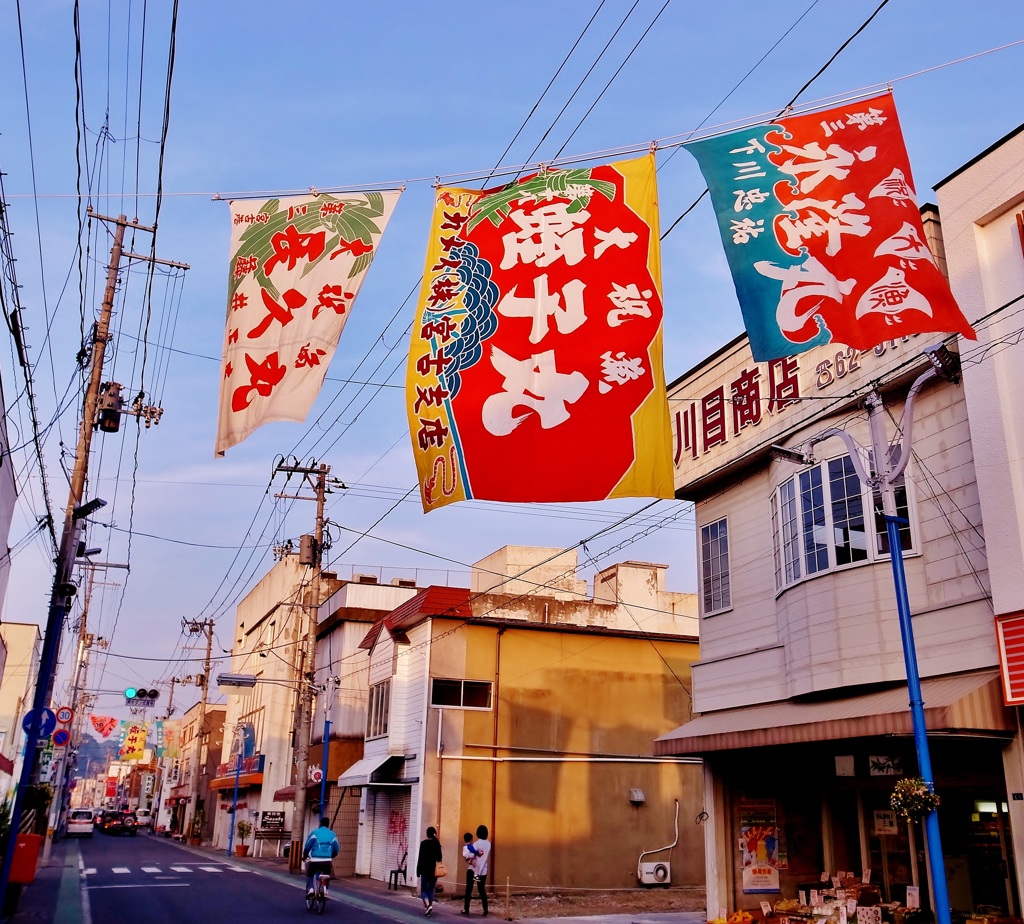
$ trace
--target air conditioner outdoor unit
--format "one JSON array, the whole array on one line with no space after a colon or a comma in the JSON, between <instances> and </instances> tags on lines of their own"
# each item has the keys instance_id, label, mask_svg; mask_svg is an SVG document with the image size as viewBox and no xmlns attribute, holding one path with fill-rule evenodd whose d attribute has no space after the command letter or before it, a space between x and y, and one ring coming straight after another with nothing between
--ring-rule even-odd
<instances>
[{"instance_id":1,"label":"air conditioner outdoor unit","mask_svg":"<svg viewBox=\"0 0 1024 924\"><path fill-rule=\"evenodd\" d=\"M671 880L670 867L670 863L663 861L655 861L653 862L641 862L639 865L639 877L641 884L648 885L669 885Z\"/></svg>"}]
</instances>

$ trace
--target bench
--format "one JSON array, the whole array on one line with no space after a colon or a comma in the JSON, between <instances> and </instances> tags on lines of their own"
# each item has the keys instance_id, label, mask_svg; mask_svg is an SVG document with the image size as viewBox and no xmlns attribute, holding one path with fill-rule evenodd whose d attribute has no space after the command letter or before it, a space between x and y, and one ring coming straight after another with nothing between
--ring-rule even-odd
<instances>
[{"instance_id":1,"label":"bench","mask_svg":"<svg viewBox=\"0 0 1024 924\"><path fill-rule=\"evenodd\" d=\"M280 856L281 842L290 843L291 838L290 831L274 828L262 828L255 831L255 841L260 847L259 852L254 855L261 857L263 856L262 845L267 842L275 842L275 856Z\"/></svg>"},{"instance_id":2,"label":"bench","mask_svg":"<svg viewBox=\"0 0 1024 924\"><path fill-rule=\"evenodd\" d=\"M388 887L389 891L393 887L397 892L398 888L398 876L402 877L403 883L407 884L407 860L408 852L406 851L399 862L398 868L390 870Z\"/></svg>"}]
</instances>

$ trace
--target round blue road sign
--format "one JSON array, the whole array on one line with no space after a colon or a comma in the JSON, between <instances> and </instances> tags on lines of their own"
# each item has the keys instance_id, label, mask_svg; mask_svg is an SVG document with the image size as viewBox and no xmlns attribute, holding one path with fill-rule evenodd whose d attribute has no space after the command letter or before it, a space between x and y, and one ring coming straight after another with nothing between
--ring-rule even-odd
<instances>
[{"instance_id":1,"label":"round blue road sign","mask_svg":"<svg viewBox=\"0 0 1024 924\"><path fill-rule=\"evenodd\" d=\"M66 729L62 728L53 732L52 739L54 745L58 747L66 746L70 740L70 732Z\"/></svg>"},{"instance_id":2,"label":"round blue road sign","mask_svg":"<svg viewBox=\"0 0 1024 924\"><path fill-rule=\"evenodd\" d=\"M43 708L40 714L39 723L39 737L45 737L50 735L56 727L56 717L53 711L47 708ZM30 731L32 724L36 721L37 711L32 710L26 714L22 724L23 730L27 733Z\"/></svg>"}]
</instances>

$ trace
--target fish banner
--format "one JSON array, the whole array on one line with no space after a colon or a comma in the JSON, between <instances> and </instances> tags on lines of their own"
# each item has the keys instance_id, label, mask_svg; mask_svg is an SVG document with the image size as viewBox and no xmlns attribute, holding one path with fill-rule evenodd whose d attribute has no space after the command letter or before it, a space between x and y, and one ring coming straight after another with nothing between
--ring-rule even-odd
<instances>
[{"instance_id":1,"label":"fish banner","mask_svg":"<svg viewBox=\"0 0 1024 924\"><path fill-rule=\"evenodd\" d=\"M959 333L974 340L976 335L956 304L926 242L909 162L891 93L827 110L788 118L695 142L686 146L697 159L709 188L755 361L770 361L833 342L865 350L891 339L917 333Z\"/></svg>"},{"instance_id":2,"label":"fish banner","mask_svg":"<svg viewBox=\"0 0 1024 924\"><path fill-rule=\"evenodd\" d=\"M331 195L321 193L266 201L238 200L231 202L232 233L226 329L223 356L216 453L219 457L264 424L276 421L302 422L316 399L353 304L401 192L385 191Z\"/></svg>"},{"instance_id":3,"label":"fish banner","mask_svg":"<svg viewBox=\"0 0 1024 924\"><path fill-rule=\"evenodd\" d=\"M664 383L661 276L654 156L583 169L547 170L495 190L438 188L407 370L407 410L424 511L469 498L514 502L572 502L631 496L673 497L671 437Z\"/></svg>"},{"instance_id":4,"label":"fish banner","mask_svg":"<svg viewBox=\"0 0 1024 924\"><path fill-rule=\"evenodd\" d=\"M120 721L113 717L90 715L90 720L93 727L98 734L103 738L108 738Z\"/></svg>"}]
</instances>

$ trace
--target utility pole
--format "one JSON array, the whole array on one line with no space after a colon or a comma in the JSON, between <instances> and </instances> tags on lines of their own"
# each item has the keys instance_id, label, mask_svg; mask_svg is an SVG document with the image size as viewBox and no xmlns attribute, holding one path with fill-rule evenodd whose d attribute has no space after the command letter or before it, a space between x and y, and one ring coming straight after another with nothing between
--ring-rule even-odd
<instances>
[{"instance_id":1,"label":"utility pole","mask_svg":"<svg viewBox=\"0 0 1024 924\"><path fill-rule=\"evenodd\" d=\"M307 466L279 463L274 471L302 475L315 496L275 495L292 499L315 500L317 505L315 531L309 552L304 549L300 552L300 561L314 568L310 588L311 599L300 610L306 614L306 642L300 651L299 695L299 718L294 749L294 758L296 777L289 866L292 872L301 868L301 851L305 838L306 797L316 664L317 616L322 594L321 586L325 499L330 466L312 462Z\"/></svg>"},{"instance_id":2,"label":"utility pole","mask_svg":"<svg viewBox=\"0 0 1024 924\"><path fill-rule=\"evenodd\" d=\"M191 769L189 802L183 829L187 836L198 806L200 769L202 760L203 740L208 734L206 723L206 715L211 664L211 657L214 623L211 618L203 622L193 621L185 626L191 634L196 635L205 632L206 638L206 649L204 663L204 674L200 704L199 729L196 738L195 760Z\"/></svg>"},{"instance_id":3,"label":"utility pole","mask_svg":"<svg viewBox=\"0 0 1024 924\"><path fill-rule=\"evenodd\" d=\"M93 431L101 424L98 415L102 391L105 411L115 421L121 410L119 388L107 391L102 382L106 345L111 338L110 326L122 257L165 263L171 262L131 253L125 254L123 249L125 228L155 233L155 228L141 225L137 219L129 221L123 213L116 218L94 213L90 207L88 216L113 224L115 228L103 299L98 317L92 331L90 370L85 392L80 428L63 527L55 563L55 570L32 709L28 717L24 762L11 807L10 827L13 832L19 830L25 791L38 771L37 748L46 711L50 705L62 632L77 588L71 579L85 520L107 502L97 499L83 503ZM0 867L0 905L5 899L16 842L16 837L9 837ZM133 412L146 420L159 420L158 409L142 407L141 395ZM170 264L187 269L185 264Z\"/></svg>"}]
</instances>

